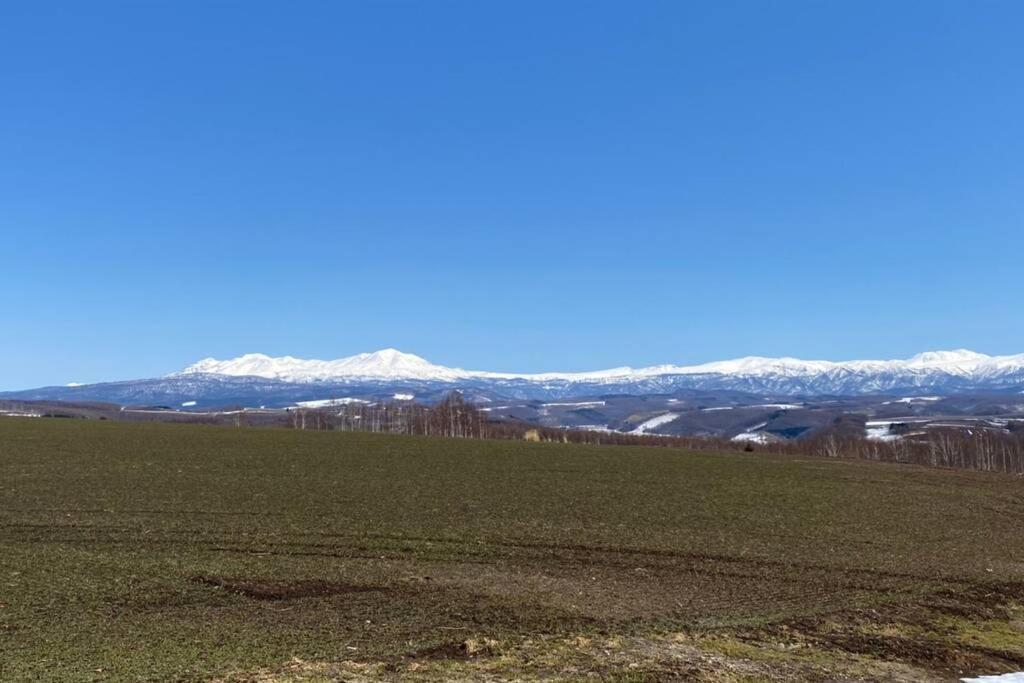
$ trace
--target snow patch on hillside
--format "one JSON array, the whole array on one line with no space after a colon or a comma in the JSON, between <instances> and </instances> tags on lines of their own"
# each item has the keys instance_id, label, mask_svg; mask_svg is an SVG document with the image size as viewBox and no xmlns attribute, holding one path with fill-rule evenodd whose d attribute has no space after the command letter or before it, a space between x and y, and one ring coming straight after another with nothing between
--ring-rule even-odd
<instances>
[{"instance_id":1,"label":"snow patch on hillside","mask_svg":"<svg viewBox=\"0 0 1024 683\"><path fill-rule=\"evenodd\" d=\"M991 675L983 675L971 678L961 678L962 683L1024 683L1024 672L1015 672L1013 673Z\"/></svg>"},{"instance_id":2,"label":"snow patch on hillside","mask_svg":"<svg viewBox=\"0 0 1024 683\"><path fill-rule=\"evenodd\" d=\"M680 416L679 414L670 412L650 419L642 423L629 432L635 434L645 434L663 425L670 423Z\"/></svg>"},{"instance_id":3,"label":"snow patch on hillside","mask_svg":"<svg viewBox=\"0 0 1024 683\"><path fill-rule=\"evenodd\" d=\"M881 405L902 404L910 404L922 402L933 402L942 400L942 397L936 396L923 396L919 397L906 397L891 401L886 401Z\"/></svg>"},{"instance_id":4,"label":"snow patch on hillside","mask_svg":"<svg viewBox=\"0 0 1024 683\"><path fill-rule=\"evenodd\" d=\"M343 398L337 398L317 400L301 401L296 403L297 406L310 409L355 404L367 404L371 401L355 398L345 397Z\"/></svg>"},{"instance_id":5,"label":"snow patch on hillside","mask_svg":"<svg viewBox=\"0 0 1024 683\"><path fill-rule=\"evenodd\" d=\"M730 441L737 442L749 442L761 444L765 444L770 443L775 440L771 435L765 432L744 432L733 437Z\"/></svg>"}]
</instances>

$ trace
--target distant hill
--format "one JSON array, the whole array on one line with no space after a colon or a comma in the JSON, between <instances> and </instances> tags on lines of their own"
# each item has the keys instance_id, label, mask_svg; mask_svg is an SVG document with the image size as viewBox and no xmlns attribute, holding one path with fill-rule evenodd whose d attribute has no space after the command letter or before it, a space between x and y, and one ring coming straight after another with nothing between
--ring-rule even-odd
<instances>
[{"instance_id":1,"label":"distant hill","mask_svg":"<svg viewBox=\"0 0 1024 683\"><path fill-rule=\"evenodd\" d=\"M592 372L561 372L526 374L466 370L437 365L415 355L387 349L329 361L249 354L228 360L205 359L167 377L85 385L59 386L0 393L0 397L30 400L108 401L123 404L155 404L179 405L195 401L199 405L283 406L305 401L353 396L386 398L396 393L410 394L418 400L431 401L456 388L478 400L548 400L609 394L638 396L695 391L727 391L774 397L862 396L887 394L950 396L971 393L1024 394L1024 355L990 356L965 350L926 352L905 360L808 361L791 358L750 357L691 366L663 365L641 368L623 367Z\"/></svg>"}]
</instances>

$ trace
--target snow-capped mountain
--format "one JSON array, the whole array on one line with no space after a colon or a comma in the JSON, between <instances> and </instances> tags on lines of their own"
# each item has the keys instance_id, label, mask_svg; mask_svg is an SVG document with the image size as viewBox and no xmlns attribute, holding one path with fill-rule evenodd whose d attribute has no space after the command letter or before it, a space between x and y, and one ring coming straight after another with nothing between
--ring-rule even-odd
<instances>
[{"instance_id":1,"label":"snow-capped mountain","mask_svg":"<svg viewBox=\"0 0 1024 683\"><path fill-rule=\"evenodd\" d=\"M204 374L240 377L258 377L293 382L368 380L408 380L455 383L466 380L517 381L544 383L625 384L669 377L690 377L689 382L737 381L772 386L774 391L787 392L787 383L797 392L830 393L834 390L857 393L870 393L898 386L923 386L950 380L998 380L1024 370L1024 354L996 357L965 350L925 352L906 360L809 361L792 358L748 357L689 366L663 365L640 368L623 367L590 372L525 374L467 370L436 365L418 356L392 348L329 361L250 354L223 361L210 358L198 362L171 376Z\"/></svg>"},{"instance_id":2,"label":"snow-capped mountain","mask_svg":"<svg viewBox=\"0 0 1024 683\"><path fill-rule=\"evenodd\" d=\"M971 393L1024 394L1024 355L990 356L966 350L926 352L904 360L879 360L831 361L752 357L694 365L662 365L640 368L623 367L591 372L514 373L467 370L436 365L418 356L389 349L334 360L316 360L249 354L227 360L208 358L163 378L77 386L53 387L1 394L0 397L48 400L98 400L125 404L154 403L170 405L198 401L200 405L289 405L294 402L333 399L349 396L388 397L397 392L430 401L455 388L473 396L495 399L545 400L598 395L645 395L700 391L730 391L771 397L858 396L875 394L948 395Z\"/></svg>"},{"instance_id":3,"label":"snow-capped mountain","mask_svg":"<svg viewBox=\"0 0 1024 683\"><path fill-rule=\"evenodd\" d=\"M262 354L249 354L223 361L208 357L171 376L201 374L259 377L297 382L360 378L389 379L412 379L428 381L453 381L471 376L464 371L432 364L420 357L389 348L330 361L298 359L290 356L272 357Z\"/></svg>"}]
</instances>

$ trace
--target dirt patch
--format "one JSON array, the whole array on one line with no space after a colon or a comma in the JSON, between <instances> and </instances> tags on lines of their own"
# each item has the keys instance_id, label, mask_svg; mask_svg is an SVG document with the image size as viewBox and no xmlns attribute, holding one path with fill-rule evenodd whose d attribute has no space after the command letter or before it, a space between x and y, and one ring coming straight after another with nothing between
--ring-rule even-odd
<instances>
[{"instance_id":1,"label":"dirt patch","mask_svg":"<svg viewBox=\"0 0 1024 683\"><path fill-rule=\"evenodd\" d=\"M828 646L852 653L869 655L877 659L907 662L938 670L983 671L995 664L1013 668L1018 666L1017 658L1010 654L977 647L970 647L937 639L915 638L886 635L852 634L836 634L821 641Z\"/></svg>"},{"instance_id":2,"label":"dirt patch","mask_svg":"<svg viewBox=\"0 0 1024 683\"><path fill-rule=\"evenodd\" d=\"M217 588L256 600L267 601L275 601L327 596L340 594L378 591L385 590L381 587L360 585L320 580L276 581L266 581L251 579L215 577L199 575L190 579L194 583Z\"/></svg>"},{"instance_id":3,"label":"dirt patch","mask_svg":"<svg viewBox=\"0 0 1024 683\"><path fill-rule=\"evenodd\" d=\"M422 649L410 654L409 657L415 659L442 660L466 660L481 657L491 656L495 654L496 641L486 638L474 639L460 641L451 641L427 648Z\"/></svg>"},{"instance_id":4,"label":"dirt patch","mask_svg":"<svg viewBox=\"0 0 1024 683\"><path fill-rule=\"evenodd\" d=\"M289 664L254 675L245 671L224 680L281 682L333 680L430 681L446 680L525 681L625 680L636 681L692 680L707 683L735 683L739 681L887 681L913 683L949 681L970 673L1024 669L1024 630L1018 629L1024 609L1018 598L1024 585L1012 584L987 584L922 596L913 600L781 621L771 625L674 631L588 629L566 636L537 633L492 639L481 635L464 639L456 637L392 658L367 657L357 665L354 661Z\"/></svg>"},{"instance_id":5,"label":"dirt patch","mask_svg":"<svg viewBox=\"0 0 1024 683\"><path fill-rule=\"evenodd\" d=\"M945 590L937 592L922 603L930 611L952 617L974 620L1000 618L1006 617L1007 602L1024 600L1024 583L1014 582L1007 582L981 585L971 584L957 590Z\"/></svg>"},{"instance_id":6,"label":"dirt patch","mask_svg":"<svg viewBox=\"0 0 1024 683\"><path fill-rule=\"evenodd\" d=\"M964 671L1006 670L1024 668L1024 650L990 646L977 642L968 642L957 636L963 629L992 620L1009 623L1014 617L1009 605L1024 597L1024 583L1007 583L995 585L975 585L959 590L948 590L924 597L913 603L891 605L876 609L849 610L814 619L803 619L736 634L742 639L762 647L766 643L804 643L820 650L862 655L883 661L907 663L933 671L955 674ZM1024 632L1019 637L1024 644Z\"/></svg>"}]
</instances>

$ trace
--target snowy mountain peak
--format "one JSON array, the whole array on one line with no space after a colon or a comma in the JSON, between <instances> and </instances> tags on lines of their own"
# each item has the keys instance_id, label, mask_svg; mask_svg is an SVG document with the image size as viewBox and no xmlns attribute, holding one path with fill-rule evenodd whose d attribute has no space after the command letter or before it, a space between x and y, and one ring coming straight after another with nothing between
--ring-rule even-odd
<instances>
[{"instance_id":1,"label":"snowy mountain peak","mask_svg":"<svg viewBox=\"0 0 1024 683\"><path fill-rule=\"evenodd\" d=\"M367 365L392 368L410 365L417 366L421 366L430 365L430 363L421 357L413 354L405 353L393 348L387 348L370 353L360 354L355 357L362 359Z\"/></svg>"},{"instance_id":2,"label":"snowy mountain peak","mask_svg":"<svg viewBox=\"0 0 1024 683\"><path fill-rule=\"evenodd\" d=\"M465 380L476 382L524 382L539 386L550 384L624 386L640 383L666 388L673 386L716 387L782 393L870 393L895 388L932 387L954 382L959 386L1005 386L1019 382L1024 375L1024 354L1013 356L989 356L963 349L920 353L907 360L826 361L753 356L692 366L662 365L640 368L623 367L593 372L559 372L525 374L470 371L433 364L421 357L390 348L334 360L305 360L289 356L275 357L257 353L246 354L230 360L204 359L173 375L178 377L199 374L276 379L291 382L408 380L452 383Z\"/></svg>"},{"instance_id":3,"label":"snowy mountain peak","mask_svg":"<svg viewBox=\"0 0 1024 683\"><path fill-rule=\"evenodd\" d=\"M613 394L642 396L697 391L731 391L771 397L855 396L885 394L906 397L969 394L997 394L1015 397L1020 407L1024 399L1024 354L990 356L963 349L923 352L907 359L835 361L753 356L694 365L659 365L637 368L621 367L591 372L505 373L466 370L436 365L419 356L388 348L334 360L314 360L250 353L226 360L205 358L168 377L67 387L53 387L6 393L6 397L37 400L90 400L137 404L172 405L214 400L255 405L349 397L368 391L386 395L439 395L454 388L473 395L514 400L557 399Z\"/></svg>"},{"instance_id":4,"label":"snowy mountain peak","mask_svg":"<svg viewBox=\"0 0 1024 683\"><path fill-rule=\"evenodd\" d=\"M935 351L920 353L909 359L908 364L917 366L947 364L952 363L977 362L986 360L991 357L965 349L957 349L948 351Z\"/></svg>"},{"instance_id":5,"label":"snowy mountain peak","mask_svg":"<svg viewBox=\"0 0 1024 683\"><path fill-rule=\"evenodd\" d=\"M449 381L463 377L467 374L462 371L432 364L421 357L390 348L368 353L364 353L332 361L299 359L290 356L274 357L259 353L251 353L227 360L208 358L189 366L175 375L209 374L231 376L248 376L291 381L313 381L344 378L409 379Z\"/></svg>"},{"instance_id":6,"label":"snowy mountain peak","mask_svg":"<svg viewBox=\"0 0 1024 683\"><path fill-rule=\"evenodd\" d=\"M393 377L430 378L438 374L448 375L452 373L451 369L435 365L416 355L402 352L393 348L388 348L369 353L364 353L331 363L335 369L343 371L343 374L372 377Z\"/></svg>"}]
</instances>

